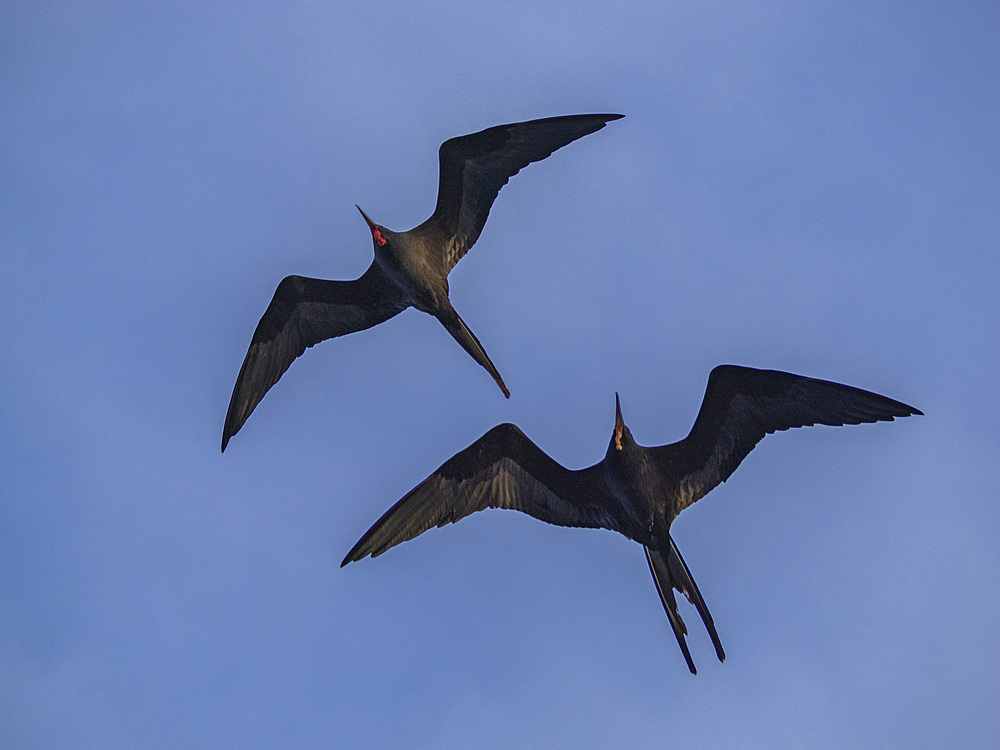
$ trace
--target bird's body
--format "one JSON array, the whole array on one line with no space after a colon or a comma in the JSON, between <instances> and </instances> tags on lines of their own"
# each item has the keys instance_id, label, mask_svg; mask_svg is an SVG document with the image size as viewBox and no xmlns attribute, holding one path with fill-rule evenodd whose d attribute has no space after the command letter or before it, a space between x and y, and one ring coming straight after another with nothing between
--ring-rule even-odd
<instances>
[{"instance_id":1,"label":"bird's body","mask_svg":"<svg viewBox=\"0 0 1000 750\"><path fill-rule=\"evenodd\" d=\"M642 545L662 602L690 670L696 671L685 641L686 628L678 613L673 588L685 594L697 609L708 630L720 661L725 656L710 614L670 534L671 524L680 512L727 479L756 444L769 432L816 424L839 425L886 420L922 413L901 402L848 386L781 372L726 365L713 369L697 419L686 439L665 446L645 447L634 442L616 401L616 425L604 460L584 470L567 470L543 452L513 424L499 424L470 446L454 456L383 515L346 556L343 564L376 555L435 526L457 521L475 511L492 507L518 510L555 525L611 529Z\"/></svg>"},{"instance_id":2,"label":"bird's body","mask_svg":"<svg viewBox=\"0 0 1000 750\"><path fill-rule=\"evenodd\" d=\"M564 116L498 126L445 141L440 148L438 197L434 212L427 220L407 232L395 232L375 223L361 210L373 238L374 258L368 270L356 281L329 281L290 275L282 280L257 327L235 385L224 425L222 451L269 389L305 349L324 340L373 327L411 306L436 317L454 338L491 375L506 397L510 393L482 345L450 304L447 275L478 239L499 189L526 164L546 158L553 151L623 116L610 114Z\"/></svg>"}]
</instances>

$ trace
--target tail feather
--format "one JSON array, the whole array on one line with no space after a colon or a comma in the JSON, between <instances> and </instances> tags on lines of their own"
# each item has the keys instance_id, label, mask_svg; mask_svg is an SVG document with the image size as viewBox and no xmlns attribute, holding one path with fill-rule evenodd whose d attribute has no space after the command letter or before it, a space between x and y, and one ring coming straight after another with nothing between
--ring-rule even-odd
<instances>
[{"instance_id":1,"label":"tail feather","mask_svg":"<svg viewBox=\"0 0 1000 750\"><path fill-rule=\"evenodd\" d=\"M677 611L676 601L672 590L671 577L667 563L660 553L645 547L646 557L663 606L689 669L692 674L698 674L686 643L685 636L687 632L686 626Z\"/></svg>"},{"instance_id":2,"label":"tail feather","mask_svg":"<svg viewBox=\"0 0 1000 750\"><path fill-rule=\"evenodd\" d=\"M674 586L680 590L697 609L709 634L720 662L724 662L726 657L712 617L696 584L673 539L670 537L670 551L669 560L670 570L674 580Z\"/></svg>"},{"instance_id":3,"label":"tail feather","mask_svg":"<svg viewBox=\"0 0 1000 750\"><path fill-rule=\"evenodd\" d=\"M686 642L687 629L678 612L673 588L683 593L696 608L708 631L720 662L725 661L725 654L713 621L705 603L675 543L671 537L669 549L665 553L648 547L644 548L648 564L670 624L689 668L692 674L698 674Z\"/></svg>"},{"instance_id":4,"label":"tail feather","mask_svg":"<svg viewBox=\"0 0 1000 750\"><path fill-rule=\"evenodd\" d=\"M454 309L451 308L437 315L440 322L459 344L483 367L487 370L500 388L506 398L510 398L510 393L498 371L492 362L479 341Z\"/></svg>"}]
</instances>

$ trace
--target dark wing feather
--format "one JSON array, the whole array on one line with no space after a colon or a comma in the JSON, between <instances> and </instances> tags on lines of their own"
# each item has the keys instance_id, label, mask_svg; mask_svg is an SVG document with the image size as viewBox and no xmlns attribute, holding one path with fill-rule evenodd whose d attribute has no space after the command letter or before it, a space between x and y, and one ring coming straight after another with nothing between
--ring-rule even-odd
<instances>
[{"instance_id":1,"label":"dark wing feather","mask_svg":"<svg viewBox=\"0 0 1000 750\"><path fill-rule=\"evenodd\" d=\"M330 281L289 275L278 285L272 300L257 326L234 388L225 423L222 444L223 452L229 440L238 431L269 389L274 385L294 360L308 348L324 340L368 328L384 321L407 308L409 304L398 290L386 280L374 263L362 277L354 281Z\"/></svg>"},{"instance_id":2,"label":"dark wing feather","mask_svg":"<svg viewBox=\"0 0 1000 750\"><path fill-rule=\"evenodd\" d=\"M606 122L623 117L616 114L594 114L555 117L492 127L477 133L449 139L442 144L439 151L439 186L437 202L433 215L415 230L424 234L434 232L439 240L434 244L444 256L439 259L449 272L478 239L498 192L514 174L529 164L545 158L558 149L574 140L603 128Z\"/></svg>"},{"instance_id":3,"label":"dark wing feather","mask_svg":"<svg viewBox=\"0 0 1000 750\"><path fill-rule=\"evenodd\" d=\"M374 557L394 546L417 536L430 528L456 522L474 512L488 508L503 508L521 511L547 523L566 526L618 529L616 522L608 512L614 502L604 491L595 471L600 465L579 471L568 470L545 454L513 424L505 423L495 427L470 446L454 456L392 507L362 538L347 555L342 565L370 555Z\"/></svg>"},{"instance_id":4,"label":"dark wing feather","mask_svg":"<svg viewBox=\"0 0 1000 750\"><path fill-rule=\"evenodd\" d=\"M652 449L654 458L679 477L677 512L699 499L730 476L746 456L766 434L791 428L820 424L836 426L881 421L923 413L913 407L877 394L841 384L775 371L725 365L716 367L711 373L703 402L690 434L681 442Z\"/></svg>"}]
</instances>

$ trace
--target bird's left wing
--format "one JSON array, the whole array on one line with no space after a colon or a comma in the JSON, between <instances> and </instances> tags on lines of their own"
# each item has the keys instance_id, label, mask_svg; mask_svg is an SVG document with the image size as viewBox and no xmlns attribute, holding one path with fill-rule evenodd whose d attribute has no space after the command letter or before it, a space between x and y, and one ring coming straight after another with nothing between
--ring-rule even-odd
<instances>
[{"instance_id":1,"label":"bird's left wing","mask_svg":"<svg viewBox=\"0 0 1000 750\"><path fill-rule=\"evenodd\" d=\"M449 272L476 242L488 217L490 209L500 190L512 176L530 163L544 159L556 150L577 139L603 128L608 121L620 119L622 114L588 114L553 117L492 127L479 132L449 139L442 144L439 151L439 189L435 210L431 217L414 230L422 234L434 234L443 257L439 259Z\"/></svg>"},{"instance_id":2,"label":"bird's left wing","mask_svg":"<svg viewBox=\"0 0 1000 750\"><path fill-rule=\"evenodd\" d=\"M547 523L564 526L618 528L609 510L613 502L593 475L594 468L577 471L567 470L543 452L513 424L505 423L495 427L470 446L450 459L385 513L349 552L342 564L359 560L368 555L375 556L398 544L413 538L430 528L456 522L474 512L488 508L503 508L521 511Z\"/></svg>"},{"instance_id":3,"label":"bird's left wing","mask_svg":"<svg viewBox=\"0 0 1000 750\"><path fill-rule=\"evenodd\" d=\"M923 413L913 407L878 394L841 384L784 372L721 364L711 372L701 408L690 433L682 442L650 449L654 459L679 479L679 511L699 499L730 476L749 453L767 434L792 428L819 424L835 426L875 422Z\"/></svg>"}]
</instances>

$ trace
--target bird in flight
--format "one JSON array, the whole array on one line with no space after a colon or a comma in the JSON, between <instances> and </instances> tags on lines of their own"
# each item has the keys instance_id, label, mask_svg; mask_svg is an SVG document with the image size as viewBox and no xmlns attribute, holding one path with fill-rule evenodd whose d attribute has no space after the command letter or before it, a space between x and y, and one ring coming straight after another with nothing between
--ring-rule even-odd
<instances>
[{"instance_id":1,"label":"bird in flight","mask_svg":"<svg viewBox=\"0 0 1000 750\"><path fill-rule=\"evenodd\" d=\"M427 220L407 232L393 232L373 221L358 207L371 232L375 257L366 272L354 281L332 281L292 275L283 279L259 322L234 387L225 422L222 443L223 451L267 392L304 350L324 340L363 330L383 322L411 306L436 317L461 346L491 375L507 398L510 392L481 344L450 303L447 274L477 241L498 192L517 171L575 140L603 128L607 122L622 118L621 114L590 114L554 117L492 127L483 131L446 140L440 147L438 196L434 212Z\"/></svg>"},{"instance_id":2,"label":"bird in flight","mask_svg":"<svg viewBox=\"0 0 1000 750\"><path fill-rule=\"evenodd\" d=\"M445 526L487 507L518 510L552 525L611 529L644 546L646 559L666 614L691 674L697 673L686 642L687 629L678 612L673 590L684 594L702 618L721 662L726 656L708 608L669 531L678 514L728 478L759 441L770 433L800 426L857 424L922 414L919 410L886 397L845 385L777 371L722 364L712 370L699 413L687 438L669 445L649 447L637 445L623 420L617 394L615 428L604 460L583 470L568 470L540 450L515 424L500 424L446 462L386 512L349 552L342 564L376 556L434 526Z\"/></svg>"}]
</instances>

